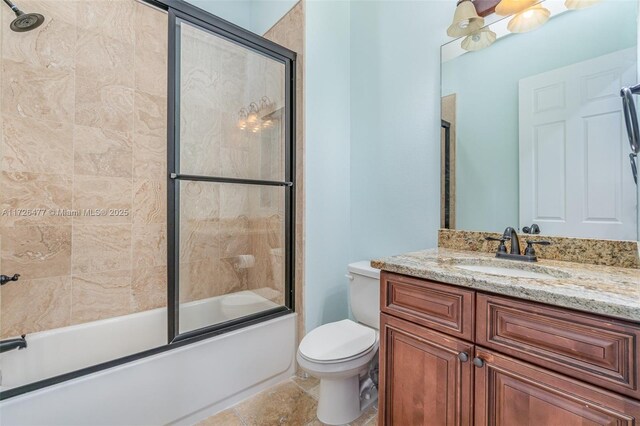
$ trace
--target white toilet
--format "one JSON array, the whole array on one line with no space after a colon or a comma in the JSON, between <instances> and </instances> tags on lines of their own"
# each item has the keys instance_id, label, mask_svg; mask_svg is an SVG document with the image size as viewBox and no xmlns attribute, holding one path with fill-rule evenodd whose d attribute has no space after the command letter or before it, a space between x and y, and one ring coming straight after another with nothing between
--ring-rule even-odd
<instances>
[{"instance_id":1,"label":"white toilet","mask_svg":"<svg viewBox=\"0 0 640 426\"><path fill-rule=\"evenodd\" d=\"M320 391L317 417L321 422L332 425L347 424L358 418L363 411L377 400L378 349L379 345L379 270L371 267L368 260L350 264L347 277L349 281L351 313L357 322L348 319L323 325L311 331L302 339L297 354L297 360L300 367L312 376L320 379Z\"/></svg>"}]
</instances>

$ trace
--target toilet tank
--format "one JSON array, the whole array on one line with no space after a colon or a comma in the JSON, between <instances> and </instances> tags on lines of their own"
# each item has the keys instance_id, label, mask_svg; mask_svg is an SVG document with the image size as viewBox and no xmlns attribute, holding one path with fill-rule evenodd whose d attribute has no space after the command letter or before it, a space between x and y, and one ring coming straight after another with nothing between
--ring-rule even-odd
<instances>
[{"instance_id":1,"label":"toilet tank","mask_svg":"<svg viewBox=\"0 0 640 426\"><path fill-rule=\"evenodd\" d=\"M379 330L380 303L380 270L371 267L369 261L360 261L348 265L348 273L347 277L349 281L350 303L351 311L354 318L357 322Z\"/></svg>"}]
</instances>

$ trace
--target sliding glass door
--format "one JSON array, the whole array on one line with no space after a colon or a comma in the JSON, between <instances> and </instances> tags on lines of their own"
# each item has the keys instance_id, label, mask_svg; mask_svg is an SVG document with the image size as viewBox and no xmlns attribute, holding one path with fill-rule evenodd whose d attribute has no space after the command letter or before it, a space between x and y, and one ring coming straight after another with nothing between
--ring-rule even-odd
<instances>
[{"instance_id":1,"label":"sliding glass door","mask_svg":"<svg viewBox=\"0 0 640 426\"><path fill-rule=\"evenodd\" d=\"M201 334L224 330L291 311L293 307L293 207L294 147L293 133L294 54L261 38L252 38L230 26L215 26L170 9L170 57L175 58L175 68L170 78L170 110L173 115L169 159L169 242L169 284L170 342Z\"/></svg>"}]
</instances>

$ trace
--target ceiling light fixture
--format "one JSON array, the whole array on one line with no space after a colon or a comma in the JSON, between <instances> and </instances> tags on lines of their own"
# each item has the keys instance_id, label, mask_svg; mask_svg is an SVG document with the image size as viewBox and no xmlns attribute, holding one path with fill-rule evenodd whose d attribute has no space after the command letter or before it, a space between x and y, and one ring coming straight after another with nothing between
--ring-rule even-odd
<instances>
[{"instance_id":1,"label":"ceiling light fixture","mask_svg":"<svg viewBox=\"0 0 640 426\"><path fill-rule=\"evenodd\" d=\"M565 3L566 8L574 10L587 8L601 2L601 0L566 0Z\"/></svg>"},{"instance_id":2,"label":"ceiling light fixture","mask_svg":"<svg viewBox=\"0 0 640 426\"><path fill-rule=\"evenodd\" d=\"M474 5L470 0L462 0L458 2L452 23L447 30L447 34L452 37L466 36L475 32L484 26L484 19L478 15Z\"/></svg>"},{"instance_id":3,"label":"ceiling light fixture","mask_svg":"<svg viewBox=\"0 0 640 426\"><path fill-rule=\"evenodd\" d=\"M534 5L538 0L501 0L499 4L495 7L495 12L497 15L506 16L516 14Z\"/></svg>"},{"instance_id":4,"label":"ceiling light fixture","mask_svg":"<svg viewBox=\"0 0 640 426\"><path fill-rule=\"evenodd\" d=\"M515 15L507 25L508 30L513 33L522 33L532 31L544 25L549 19L551 14L549 10L543 7L539 3Z\"/></svg>"},{"instance_id":5,"label":"ceiling light fixture","mask_svg":"<svg viewBox=\"0 0 640 426\"><path fill-rule=\"evenodd\" d=\"M497 37L496 33L492 31L488 28L484 28L477 32L468 36L463 40L461 45L464 50L471 51L477 51L485 48L491 46L495 42Z\"/></svg>"}]
</instances>

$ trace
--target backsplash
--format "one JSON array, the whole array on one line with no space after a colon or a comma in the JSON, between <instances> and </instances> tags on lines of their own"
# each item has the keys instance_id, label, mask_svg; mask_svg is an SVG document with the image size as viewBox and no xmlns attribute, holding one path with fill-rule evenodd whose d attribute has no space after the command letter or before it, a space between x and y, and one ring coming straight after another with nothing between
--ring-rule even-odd
<instances>
[{"instance_id":1,"label":"backsplash","mask_svg":"<svg viewBox=\"0 0 640 426\"><path fill-rule=\"evenodd\" d=\"M535 247L538 258L543 259L628 268L640 268L640 261L637 241L623 241L588 239L538 235L531 238L533 239L550 241L552 245L544 247ZM492 253L496 252L498 243L484 240L486 236L501 237L500 233L439 229L438 247L456 250L474 251ZM520 235L521 250L523 251L526 245L524 236Z\"/></svg>"}]
</instances>

